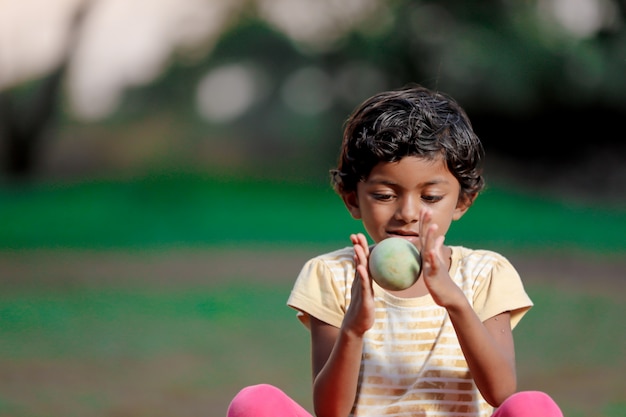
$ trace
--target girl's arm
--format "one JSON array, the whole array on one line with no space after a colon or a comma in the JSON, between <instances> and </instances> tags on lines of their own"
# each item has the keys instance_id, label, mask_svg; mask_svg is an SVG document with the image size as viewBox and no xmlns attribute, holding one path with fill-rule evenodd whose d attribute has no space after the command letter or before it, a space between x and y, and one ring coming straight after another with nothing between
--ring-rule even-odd
<instances>
[{"instance_id":1,"label":"girl's arm","mask_svg":"<svg viewBox=\"0 0 626 417\"><path fill-rule=\"evenodd\" d=\"M501 313L482 322L459 287L452 280L448 271L448 264L444 256L444 236L437 235L437 224L430 224L430 214L428 210L424 210L420 218L421 228L423 272L422 276L431 295L437 304L447 309L474 381L487 402L496 407L517 390L514 345L510 322L510 312Z\"/></svg>"},{"instance_id":2,"label":"girl's arm","mask_svg":"<svg viewBox=\"0 0 626 417\"><path fill-rule=\"evenodd\" d=\"M313 390L313 400L316 417L346 417L352 409L355 400L363 346L363 334L374 324L374 306L372 285L367 270L367 259L369 252L366 239L363 234L350 236L355 248L355 259L357 267L357 273L352 286L351 301L340 329L312 317L310 318L312 346Z\"/></svg>"},{"instance_id":3,"label":"girl's arm","mask_svg":"<svg viewBox=\"0 0 626 417\"><path fill-rule=\"evenodd\" d=\"M312 362L314 378L313 387L313 402L316 417L344 417L348 415L354 403L361 358L362 346L362 336L332 326L311 317L311 332L313 348Z\"/></svg>"},{"instance_id":4,"label":"girl's arm","mask_svg":"<svg viewBox=\"0 0 626 417\"><path fill-rule=\"evenodd\" d=\"M482 395L488 403L495 407L499 406L504 400L516 391L517 383L516 376L514 346L510 322L510 312L505 312L481 322L469 304L465 306L461 305L447 307L453 325L473 378Z\"/></svg>"}]
</instances>

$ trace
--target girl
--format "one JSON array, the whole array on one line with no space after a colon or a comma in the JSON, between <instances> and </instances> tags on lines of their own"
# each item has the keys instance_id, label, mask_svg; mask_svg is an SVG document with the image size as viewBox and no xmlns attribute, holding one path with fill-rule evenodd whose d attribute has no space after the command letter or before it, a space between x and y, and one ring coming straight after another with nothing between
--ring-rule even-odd
<instances>
[{"instance_id":1,"label":"girl","mask_svg":"<svg viewBox=\"0 0 626 417\"><path fill-rule=\"evenodd\" d=\"M548 395L535 391L517 392L514 344L512 330L532 305L514 267L497 252L445 245L444 238L452 223L463 216L484 186L482 171L483 149L464 110L451 98L418 85L411 85L404 88L375 95L358 107L346 122L338 167L330 172L334 187L352 216L361 220L369 237L375 244L389 237L399 237L410 241L421 252L423 265L420 277L411 287L400 291L385 291L371 279L368 270L369 243L363 234L351 235L352 246L315 257L305 264L288 299L288 305L297 310L300 321L310 330L312 346L313 396L314 412L317 417L372 416L453 416L457 417L562 416L560 409ZM230 404L227 417L268 416L311 416L277 387L261 384L242 389Z\"/></svg>"}]
</instances>

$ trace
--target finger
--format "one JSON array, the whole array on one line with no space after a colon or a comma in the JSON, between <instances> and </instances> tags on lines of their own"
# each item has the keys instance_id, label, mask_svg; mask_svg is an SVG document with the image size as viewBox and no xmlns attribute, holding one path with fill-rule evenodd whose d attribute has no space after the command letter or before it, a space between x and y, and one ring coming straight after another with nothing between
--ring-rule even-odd
<instances>
[{"instance_id":1,"label":"finger","mask_svg":"<svg viewBox=\"0 0 626 417\"><path fill-rule=\"evenodd\" d=\"M424 236L426 232L428 209L423 207L420 211L418 219L419 219L419 230L420 238Z\"/></svg>"},{"instance_id":2,"label":"finger","mask_svg":"<svg viewBox=\"0 0 626 417\"><path fill-rule=\"evenodd\" d=\"M363 288L367 288L369 285L369 274L365 265L360 265L358 266L357 267L357 272Z\"/></svg>"},{"instance_id":3,"label":"finger","mask_svg":"<svg viewBox=\"0 0 626 417\"><path fill-rule=\"evenodd\" d=\"M359 244L355 244L354 248L355 254L355 258L357 266L362 265L366 265L367 263L367 255L364 248L360 245Z\"/></svg>"},{"instance_id":4,"label":"finger","mask_svg":"<svg viewBox=\"0 0 626 417\"><path fill-rule=\"evenodd\" d=\"M428 207L422 207L420 211L421 220L422 220L426 223L428 223L432 221L432 210Z\"/></svg>"},{"instance_id":5,"label":"finger","mask_svg":"<svg viewBox=\"0 0 626 417\"><path fill-rule=\"evenodd\" d=\"M443 253L443 249L445 238L444 234L440 236L438 236L435 241L435 250L438 254L442 255Z\"/></svg>"},{"instance_id":6,"label":"finger","mask_svg":"<svg viewBox=\"0 0 626 417\"><path fill-rule=\"evenodd\" d=\"M425 207L420 210L419 227L419 233L421 244L421 250L426 250L430 246L429 241L430 231L430 227L432 224L432 212L429 208Z\"/></svg>"},{"instance_id":7,"label":"finger","mask_svg":"<svg viewBox=\"0 0 626 417\"><path fill-rule=\"evenodd\" d=\"M361 247L363 247L365 255L368 256L369 256L369 248L366 236L364 234L360 233L359 233L356 235L358 243Z\"/></svg>"},{"instance_id":8,"label":"finger","mask_svg":"<svg viewBox=\"0 0 626 417\"><path fill-rule=\"evenodd\" d=\"M435 238L438 227L436 224L429 224L425 229L424 238L422 243L423 245L422 251L428 252L432 250L435 246Z\"/></svg>"},{"instance_id":9,"label":"finger","mask_svg":"<svg viewBox=\"0 0 626 417\"><path fill-rule=\"evenodd\" d=\"M357 268L357 275L360 282L361 296L365 299L369 298L373 296L373 284L371 279L370 279L368 270L366 265L359 265Z\"/></svg>"},{"instance_id":10,"label":"finger","mask_svg":"<svg viewBox=\"0 0 626 417\"><path fill-rule=\"evenodd\" d=\"M424 265L427 273L432 274L436 273L438 269L438 263L440 247L438 247L438 239L436 235L437 233L438 227L436 224L432 224L427 228L425 233L423 246L422 253Z\"/></svg>"}]
</instances>

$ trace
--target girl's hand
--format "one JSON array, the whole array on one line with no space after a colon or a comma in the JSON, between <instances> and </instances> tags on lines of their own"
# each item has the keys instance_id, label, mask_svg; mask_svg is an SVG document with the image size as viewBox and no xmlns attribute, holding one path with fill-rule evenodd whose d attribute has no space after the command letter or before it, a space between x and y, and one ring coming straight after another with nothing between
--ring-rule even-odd
<instances>
[{"instance_id":1,"label":"girl's hand","mask_svg":"<svg viewBox=\"0 0 626 417\"><path fill-rule=\"evenodd\" d=\"M343 327L347 330L351 331L360 336L372 327L375 318L374 313L374 298L372 282L369 273L368 268L369 248L366 237L360 233L358 234L352 234L350 238L353 244L355 253L356 275L351 288L351 301L343 321Z\"/></svg>"},{"instance_id":2,"label":"girl's hand","mask_svg":"<svg viewBox=\"0 0 626 417\"><path fill-rule=\"evenodd\" d=\"M422 265L422 278L428 290L436 303L441 306L446 307L452 305L459 296L464 297L462 292L449 275L449 252L444 245L445 236L438 234L438 225L432 222L432 214L429 208L423 208L420 212L419 216Z\"/></svg>"}]
</instances>

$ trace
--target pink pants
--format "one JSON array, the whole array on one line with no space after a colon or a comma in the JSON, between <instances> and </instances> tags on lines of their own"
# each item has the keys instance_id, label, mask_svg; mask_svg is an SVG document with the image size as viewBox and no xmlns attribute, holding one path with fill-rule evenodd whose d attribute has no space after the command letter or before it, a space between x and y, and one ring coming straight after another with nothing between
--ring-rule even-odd
<instances>
[{"instance_id":1,"label":"pink pants","mask_svg":"<svg viewBox=\"0 0 626 417\"><path fill-rule=\"evenodd\" d=\"M227 411L227 417L311 417L313 416L278 388L267 384L260 384L244 388L234 397ZM492 417L563 417L561 410L551 397L541 391L522 391L514 394L504 401L496 410Z\"/></svg>"}]
</instances>

